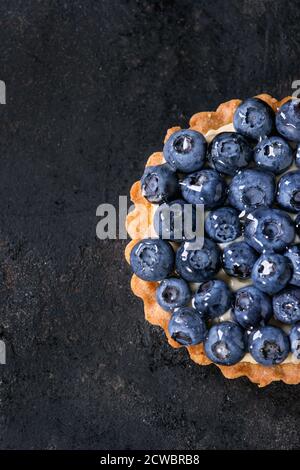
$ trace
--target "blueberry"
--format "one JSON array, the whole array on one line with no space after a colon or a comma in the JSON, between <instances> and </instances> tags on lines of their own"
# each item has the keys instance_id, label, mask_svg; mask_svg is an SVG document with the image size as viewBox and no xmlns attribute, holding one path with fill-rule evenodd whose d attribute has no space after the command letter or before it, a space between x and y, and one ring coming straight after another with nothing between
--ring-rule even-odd
<instances>
[{"instance_id":1,"label":"blueberry","mask_svg":"<svg viewBox=\"0 0 300 470\"><path fill-rule=\"evenodd\" d=\"M253 151L250 145L242 135L232 132L225 132L217 135L213 140L210 146L209 157L211 163L218 172L230 175L234 175L238 170L247 166L252 159Z\"/></svg>"},{"instance_id":2,"label":"blueberry","mask_svg":"<svg viewBox=\"0 0 300 470\"><path fill-rule=\"evenodd\" d=\"M279 109L276 116L276 126L278 131L282 136L291 141L300 142L300 99L291 99L282 105Z\"/></svg>"},{"instance_id":3,"label":"blueberry","mask_svg":"<svg viewBox=\"0 0 300 470\"><path fill-rule=\"evenodd\" d=\"M222 243L229 242L234 240L240 236L242 232L241 227L240 220L237 212L234 208L228 207L223 207L214 210L209 213L205 221L205 228L206 232L210 238L217 242Z\"/></svg>"},{"instance_id":4,"label":"blueberry","mask_svg":"<svg viewBox=\"0 0 300 470\"><path fill-rule=\"evenodd\" d=\"M300 323L296 323L291 329L289 333L291 351L294 357L295 358L299 360L300 358Z\"/></svg>"},{"instance_id":5,"label":"blueberry","mask_svg":"<svg viewBox=\"0 0 300 470\"><path fill-rule=\"evenodd\" d=\"M154 228L158 236L163 239L176 241L189 240L193 239L196 227L196 211L195 206L187 204L184 200L179 199L168 203L162 203L157 209L154 215L154 221L153 219Z\"/></svg>"},{"instance_id":6,"label":"blueberry","mask_svg":"<svg viewBox=\"0 0 300 470\"><path fill-rule=\"evenodd\" d=\"M180 344L186 346L194 345L203 342L205 336L207 332L207 330L204 319L198 312L191 308L187 307L182 307L175 310L171 317L169 322L168 329L172 339L176 341Z\"/></svg>"},{"instance_id":7,"label":"blueberry","mask_svg":"<svg viewBox=\"0 0 300 470\"><path fill-rule=\"evenodd\" d=\"M274 127L274 113L272 109L268 104L257 98L251 98L246 100L238 106L235 112L233 122L235 130L245 136L257 140L261 137L269 135L272 131Z\"/></svg>"},{"instance_id":8,"label":"blueberry","mask_svg":"<svg viewBox=\"0 0 300 470\"><path fill-rule=\"evenodd\" d=\"M274 317L279 321L286 324L291 324L300 321L300 287L287 287L273 297L273 305Z\"/></svg>"},{"instance_id":9,"label":"blueberry","mask_svg":"<svg viewBox=\"0 0 300 470\"><path fill-rule=\"evenodd\" d=\"M234 242L224 248L223 255L223 268L228 275L240 278L245 279L250 277L253 266L257 259L257 255L254 249L249 246L246 242L242 241L240 242Z\"/></svg>"},{"instance_id":10,"label":"blueberry","mask_svg":"<svg viewBox=\"0 0 300 470\"><path fill-rule=\"evenodd\" d=\"M181 183L181 189L183 198L188 202L194 204L204 204L206 209L212 209L222 204L226 198L227 188L226 183L220 174L214 170L210 169L205 169L188 175Z\"/></svg>"},{"instance_id":11,"label":"blueberry","mask_svg":"<svg viewBox=\"0 0 300 470\"><path fill-rule=\"evenodd\" d=\"M163 165L151 166L146 167L143 175L141 179L141 184L142 194L149 202L154 203L167 202L174 198L178 192L178 179L176 174L172 168L167 164L161 164Z\"/></svg>"},{"instance_id":12,"label":"blueberry","mask_svg":"<svg viewBox=\"0 0 300 470\"><path fill-rule=\"evenodd\" d=\"M232 365L241 361L245 354L246 348L245 340L243 331L240 326L233 322L226 321L213 325L209 330L204 343L205 352L208 358L217 364L228 365Z\"/></svg>"},{"instance_id":13,"label":"blueberry","mask_svg":"<svg viewBox=\"0 0 300 470\"><path fill-rule=\"evenodd\" d=\"M227 285L224 281L220 280L212 280L204 283L200 285L195 295L192 302L195 309L210 319L218 317L222 315L230 308L232 300L232 293Z\"/></svg>"},{"instance_id":14,"label":"blueberry","mask_svg":"<svg viewBox=\"0 0 300 470\"><path fill-rule=\"evenodd\" d=\"M245 169L247 170L242 170L233 178L229 188L228 200L230 204L240 211L246 211L248 212L260 206L271 206L275 197L275 178L271 173L257 169Z\"/></svg>"},{"instance_id":15,"label":"blueberry","mask_svg":"<svg viewBox=\"0 0 300 470\"><path fill-rule=\"evenodd\" d=\"M292 267L292 273L293 271L292 277L289 283L298 286L300 286L300 244L294 244L296 245L291 245L284 254L290 260Z\"/></svg>"},{"instance_id":16,"label":"blueberry","mask_svg":"<svg viewBox=\"0 0 300 470\"><path fill-rule=\"evenodd\" d=\"M283 251L289 244L293 242L295 235L295 228L292 220L288 214L281 210L261 207L249 214L246 219L244 236L248 244L249 244L259 252L267 251Z\"/></svg>"},{"instance_id":17,"label":"blueberry","mask_svg":"<svg viewBox=\"0 0 300 470\"><path fill-rule=\"evenodd\" d=\"M288 211L292 212L296 212L300 211L300 169L295 171L291 171L283 175L280 179L278 183L277 200L280 206Z\"/></svg>"},{"instance_id":18,"label":"blueberry","mask_svg":"<svg viewBox=\"0 0 300 470\"><path fill-rule=\"evenodd\" d=\"M292 164L293 158L293 151L289 144L282 138L278 136L272 136L263 139L258 143L254 150L254 159L256 163L260 168L271 171L276 174L279 174L283 172Z\"/></svg>"},{"instance_id":19,"label":"blueberry","mask_svg":"<svg viewBox=\"0 0 300 470\"><path fill-rule=\"evenodd\" d=\"M135 274L142 279L148 281L158 281L165 278L173 271L174 265L174 251L168 242L158 239L145 239L136 243L131 251L130 260L131 266Z\"/></svg>"},{"instance_id":20,"label":"blueberry","mask_svg":"<svg viewBox=\"0 0 300 470\"><path fill-rule=\"evenodd\" d=\"M207 143L204 137L201 133L194 130L189 129L187 130L181 130L172 134L165 144L163 151L165 160L175 169L181 172L188 173L199 170L204 166L207 147Z\"/></svg>"},{"instance_id":21,"label":"blueberry","mask_svg":"<svg viewBox=\"0 0 300 470\"><path fill-rule=\"evenodd\" d=\"M295 161L296 166L299 168L300 166L300 144L298 144L296 152Z\"/></svg>"},{"instance_id":22,"label":"blueberry","mask_svg":"<svg viewBox=\"0 0 300 470\"><path fill-rule=\"evenodd\" d=\"M191 292L188 283L182 279L173 277L162 280L158 287L156 291L156 298L158 303L163 309L167 311L171 311L176 308L186 306L189 302L191 298Z\"/></svg>"},{"instance_id":23,"label":"blueberry","mask_svg":"<svg viewBox=\"0 0 300 470\"><path fill-rule=\"evenodd\" d=\"M176 269L179 275L186 280L192 282L203 282L212 279L218 271L220 267L220 249L214 242L208 239L205 239L202 249L195 250L189 249L191 243L187 242L183 242L178 250L176 254Z\"/></svg>"},{"instance_id":24,"label":"blueberry","mask_svg":"<svg viewBox=\"0 0 300 470\"><path fill-rule=\"evenodd\" d=\"M250 354L257 362L266 366L274 365L282 363L288 357L290 346L288 336L279 328L272 326L263 326L253 331L250 335L248 342L248 346Z\"/></svg>"},{"instance_id":25,"label":"blueberry","mask_svg":"<svg viewBox=\"0 0 300 470\"><path fill-rule=\"evenodd\" d=\"M251 276L254 284L258 289L271 295L277 293L286 286L292 276L292 272L289 260L285 256L271 252L266 252L260 256L254 265Z\"/></svg>"},{"instance_id":26,"label":"blueberry","mask_svg":"<svg viewBox=\"0 0 300 470\"><path fill-rule=\"evenodd\" d=\"M243 328L247 329L258 326L260 324L268 322L272 315L272 307L271 300L267 295L252 285L250 286L243 287L236 292L235 295L232 312L233 319L239 323Z\"/></svg>"}]
</instances>

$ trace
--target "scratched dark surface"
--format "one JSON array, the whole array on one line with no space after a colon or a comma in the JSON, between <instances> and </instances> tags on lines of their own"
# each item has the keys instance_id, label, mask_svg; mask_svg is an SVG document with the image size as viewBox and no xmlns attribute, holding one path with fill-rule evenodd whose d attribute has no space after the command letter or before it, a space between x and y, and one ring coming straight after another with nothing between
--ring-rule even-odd
<instances>
[{"instance_id":1,"label":"scratched dark surface","mask_svg":"<svg viewBox=\"0 0 300 470\"><path fill-rule=\"evenodd\" d=\"M102 202L117 203L119 195L127 195L133 181L140 177L147 157L161 147L166 128L176 124L186 125L188 117L199 110L213 109L221 102L234 97L244 98L266 91L279 98L292 93L291 82L299 78L300 3L295 1L232 0L198 1L128 1L124 0L82 1L32 1L2 0L0 6L0 78L7 84L7 105L0 105L0 220L0 335L7 345L7 365L0 366L0 448L5 449L238 449L299 449L300 387L275 383L264 389L259 389L245 378L227 381L214 366L200 368L191 362L184 350L175 351L168 346L161 331L145 322L141 302L129 291L130 271L123 259L124 241L98 241L95 235L96 207Z\"/></svg>"}]
</instances>

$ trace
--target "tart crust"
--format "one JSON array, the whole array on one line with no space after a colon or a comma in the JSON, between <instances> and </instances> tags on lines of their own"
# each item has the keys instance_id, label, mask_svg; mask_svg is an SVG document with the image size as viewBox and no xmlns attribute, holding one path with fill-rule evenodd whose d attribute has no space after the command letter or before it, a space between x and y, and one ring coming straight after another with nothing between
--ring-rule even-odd
<instances>
[{"instance_id":1,"label":"tart crust","mask_svg":"<svg viewBox=\"0 0 300 470\"><path fill-rule=\"evenodd\" d=\"M231 379L246 376L253 382L263 387L274 381L282 381L288 384L300 384L300 365L289 363L268 367L248 362L241 362L231 366L217 365L225 377ZM126 221L127 231L133 240L126 246L125 255L128 262L131 250L138 241L147 237L152 219L152 205L142 196L140 182L133 183L130 194L132 202L136 205L134 210L128 214ZM170 337L167 327L170 315L161 308L156 301L155 293L158 283L144 281L133 274L131 281L131 287L134 294L143 300L146 320L152 324L162 327L168 339L169 344L174 348L183 347ZM190 128L205 134L209 131L217 129L232 122L234 113L241 100L233 99L220 105L215 112L201 112L192 116L190 120ZM205 356L203 344L187 347L191 359L199 365L208 365L213 363ZM285 102L292 97L287 97L280 101L266 94L256 96L269 104L275 112ZM164 160L162 152L156 152L149 157L146 166L162 164ZM166 133L165 142L171 134L181 129L180 127L172 127Z\"/></svg>"}]
</instances>

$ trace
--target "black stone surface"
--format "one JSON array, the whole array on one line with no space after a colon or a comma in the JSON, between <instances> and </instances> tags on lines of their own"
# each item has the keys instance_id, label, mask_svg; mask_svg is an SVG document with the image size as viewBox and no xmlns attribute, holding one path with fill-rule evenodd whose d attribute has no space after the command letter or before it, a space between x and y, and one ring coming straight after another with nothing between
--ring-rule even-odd
<instances>
[{"instance_id":1,"label":"black stone surface","mask_svg":"<svg viewBox=\"0 0 300 470\"><path fill-rule=\"evenodd\" d=\"M7 347L7 365L0 366L0 448L5 449L252 449L261 448L291 449L299 447L300 387L275 383L264 389L259 389L245 378L227 381L215 367L197 367L183 350L176 351L169 347L161 331L145 322L141 302L130 292L130 270L122 257L126 241L99 241L95 235L97 206L104 202L117 204L119 195L127 195L132 183L141 176L147 156L161 148L165 130L172 125L186 125L189 116L200 110L215 109L219 103L234 97L245 98L264 91L280 98L292 93L291 83L299 78L300 4L296 1L233 0L197 1L150 1L144 0L60 1L2 0L0 4L0 78L7 84L7 105L0 105L0 219L0 334Z\"/></svg>"}]
</instances>

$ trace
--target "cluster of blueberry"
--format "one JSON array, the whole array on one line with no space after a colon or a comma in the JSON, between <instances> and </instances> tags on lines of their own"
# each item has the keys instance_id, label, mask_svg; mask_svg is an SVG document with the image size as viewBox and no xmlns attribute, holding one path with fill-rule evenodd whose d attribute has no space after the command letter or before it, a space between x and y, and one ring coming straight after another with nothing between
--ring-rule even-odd
<instances>
[{"instance_id":1,"label":"cluster of blueberry","mask_svg":"<svg viewBox=\"0 0 300 470\"><path fill-rule=\"evenodd\" d=\"M169 330L171 337L182 345L193 345L203 342L206 354L215 363L229 365L239 362L248 351L258 363L266 365L278 364L285 360L290 351L300 360L300 244L294 244L296 235L300 235L300 170L288 171L294 162L300 169L300 100L290 100L283 104L276 114L267 104L256 98L245 100L237 109L233 121L235 132L223 132L216 135L209 146L201 133L191 129L174 132L164 145L164 157L167 163L146 168L141 183L143 196L152 203L170 206L175 203L203 204L208 212L205 222L206 237L202 248L198 250L187 249L188 240L183 240L175 253L171 244L164 239L144 239L135 244L131 253L131 266L136 275L147 281L161 281L157 289L157 301L162 308L170 313ZM221 268L228 275L242 280L251 278L252 284L233 292L224 280L216 278ZM288 336L277 323L292 325ZM201 283L193 296L189 283ZM224 321L220 317L230 310L231 319ZM160 236L159 219L155 218L154 226ZM169 241L177 241L170 227ZM243 233L244 240L238 240Z\"/></svg>"}]
</instances>

